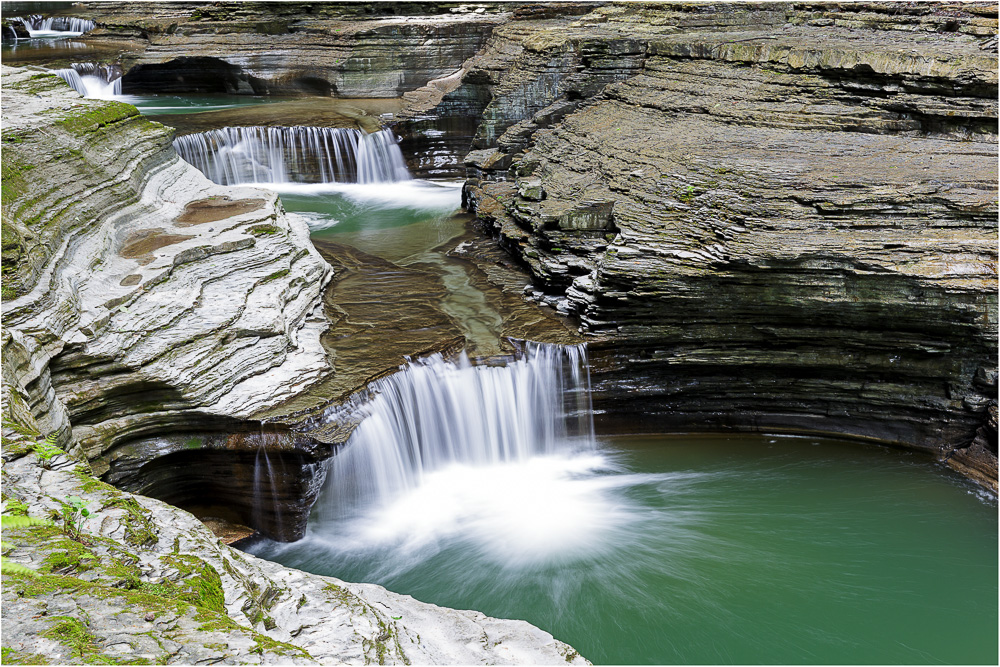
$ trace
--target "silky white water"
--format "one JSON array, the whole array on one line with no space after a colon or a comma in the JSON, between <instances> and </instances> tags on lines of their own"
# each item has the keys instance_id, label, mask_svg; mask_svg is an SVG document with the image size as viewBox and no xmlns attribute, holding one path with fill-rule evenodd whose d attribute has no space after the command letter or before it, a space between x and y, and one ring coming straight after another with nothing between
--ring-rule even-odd
<instances>
[{"instance_id":1,"label":"silky white water","mask_svg":"<svg viewBox=\"0 0 1000 667\"><path fill-rule=\"evenodd\" d=\"M79 36L95 28L96 24L92 20L69 17L50 17L46 18L40 15L32 15L25 17L11 17L10 22L21 22L32 38L45 37L66 37Z\"/></svg>"},{"instance_id":2,"label":"silky white water","mask_svg":"<svg viewBox=\"0 0 1000 667\"><path fill-rule=\"evenodd\" d=\"M408 180L410 176L393 133L389 129L368 134L355 129L314 127L255 127L229 127L179 137L173 142L178 154L216 183L226 185L245 184L276 185L292 183L385 183Z\"/></svg>"},{"instance_id":3,"label":"silky white water","mask_svg":"<svg viewBox=\"0 0 1000 667\"><path fill-rule=\"evenodd\" d=\"M608 494L623 481L605 474L615 469L614 463L595 451L585 347L527 343L517 359L502 366L473 366L464 353L452 361L435 354L373 384L371 400L362 408L366 415L344 450L329 461L327 483L313 509L306 539L324 550L390 548L412 554L431 552L440 541L462 538L489 560L510 565L592 558L601 551L599 544L612 545L631 522L630 512Z\"/></svg>"},{"instance_id":4,"label":"silky white water","mask_svg":"<svg viewBox=\"0 0 1000 667\"><path fill-rule=\"evenodd\" d=\"M53 72L65 81L75 90L86 98L99 99L111 99L121 96L122 87L121 72L119 67L102 65L91 63L73 63L71 68L58 69Z\"/></svg>"}]
</instances>

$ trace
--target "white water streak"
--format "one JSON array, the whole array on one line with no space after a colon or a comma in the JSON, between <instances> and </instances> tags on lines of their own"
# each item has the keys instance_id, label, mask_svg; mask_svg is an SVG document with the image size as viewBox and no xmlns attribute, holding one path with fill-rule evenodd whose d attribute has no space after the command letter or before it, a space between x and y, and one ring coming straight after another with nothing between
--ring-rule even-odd
<instances>
[{"instance_id":1,"label":"white water streak","mask_svg":"<svg viewBox=\"0 0 1000 667\"><path fill-rule=\"evenodd\" d=\"M32 38L41 37L64 37L79 36L95 28L96 24L92 20L69 17L52 17L46 18L40 15L31 15L26 17L11 17L10 22L21 22Z\"/></svg>"},{"instance_id":2,"label":"white water streak","mask_svg":"<svg viewBox=\"0 0 1000 667\"><path fill-rule=\"evenodd\" d=\"M211 180L221 185L301 183L309 182L330 183L382 183L408 180L410 176L393 133L389 129L367 134L355 129L311 127L256 127L230 127L178 137L174 142L175 149L182 158L200 170Z\"/></svg>"},{"instance_id":3,"label":"white water streak","mask_svg":"<svg viewBox=\"0 0 1000 667\"><path fill-rule=\"evenodd\" d=\"M73 63L71 68L54 70L54 73L65 81L75 90L86 98L97 99L112 99L122 94L122 74L120 68L113 66L101 65L93 63Z\"/></svg>"}]
</instances>

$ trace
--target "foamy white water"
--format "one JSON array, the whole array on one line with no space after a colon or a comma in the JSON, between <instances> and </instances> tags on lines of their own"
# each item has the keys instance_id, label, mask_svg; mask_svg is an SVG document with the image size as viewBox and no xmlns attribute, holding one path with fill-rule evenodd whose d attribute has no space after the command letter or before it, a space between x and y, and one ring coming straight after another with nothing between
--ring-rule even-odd
<instances>
[{"instance_id":1,"label":"foamy white water","mask_svg":"<svg viewBox=\"0 0 1000 667\"><path fill-rule=\"evenodd\" d=\"M75 90L86 98L99 99L113 99L121 96L122 84L120 68L92 63L73 63L71 68L58 69L53 72L65 81Z\"/></svg>"},{"instance_id":2,"label":"foamy white water","mask_svg":"<svg viewBox=\"0 0 1000 667\"><path fill-rule=\"evenodd\" d=\"M595 452L585 347L527 344L522 355L505 366L472 366L464 354L452 362L436 354L374 384L372 400L363 407L366 416L343 451L329 461L327 483L314 508L307 538L325 542L329 537L341 547L391 546L410 551L424 550L439 540L461 536L490 559L505 563L572 558L600 553L595 547L628 523L627 514L606 499L607 483L599 474L614 467Z\"/></svg>"},{"instance_id":3,"label":"foamy white water","mask_svg":"<svg viewBox=\"0 0 1000 667\"><path fill-rule=\"evenodd\" d=\"M410 176L393 132L385 130L368 134L356 129L315 127L229 127L178 137L173 144L180 156L201 171L214 182L225 185L248 184L269 185L300 183L386 183L409 180Z\"/></svg>"}]
</instances>

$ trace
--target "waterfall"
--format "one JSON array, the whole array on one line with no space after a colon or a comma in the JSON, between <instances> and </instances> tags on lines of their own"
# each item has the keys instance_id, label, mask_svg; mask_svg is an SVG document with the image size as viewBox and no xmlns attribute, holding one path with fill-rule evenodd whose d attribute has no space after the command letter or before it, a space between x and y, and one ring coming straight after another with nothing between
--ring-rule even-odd
<instances>
[{"instance_id":1,"label":"waterfall","mask_svg":"<svg viewBox=\"0 0 1000 667\"><path fill-rule=\"evenodd\" d=\"M122 72L120 67L116 65L103 65L92 63L73 63L70 68L54 70L54 73L68 83L72 88L85 97L97 99L111 99L121 94Z\"/></svg>"},{"instance_id":2,"label":"waterfall","mask_svg":"<svg viewBox=\"0 0 1000 667\"><path fill-rule=\"evenodd\" d=\"M173 146L182 158L200 170L211 180L222 185L265 183L379 183L406 180L410 177L391 129L368 134L355 129L311 127L230 127L177 137Z\"/></svg>"},{"instance_id":3,"label":"waterfall","mask_svg":"<svg viewBox=\"0 0 1000 667\"><path fill-rule=\"evenodd\" d=\"M342 452L330 459L326 486L313 514L320 520L346 518L358 511L387 503L400 494L418 487L425 475L456 463L480 467L524 461L536 456L595 449L585 347L528 343L519 357L502 367L472 366L464 353L454 362L437 355L412 363L399 372L373 384L374 398L365 406L365 417Z\"/></svg>"},{"instance_id":4,"label":"waterfall","mask_svg":"<svg viewBox=\"0 0 1000 667\"><path fill-rule=\"evenodd\" d=\"M276 534L282 534L282 524L280 507L277 501L277 495L275 487L275 473L266 449L265 440L262 433L261 444L257 451L254 463L252 517L254 527L258 530L269 524L268 518L269 512L273 517L274 528L272 532Z\"/></svg>"},{"instance_id":5,"label":"waterfall","mask_svg":"<svg viewBox=\"0 0 1000 667\"><path fill-rule=\"evenodd\" d=\"M78 36L95 28L96 24L93 20L69 17L53 17L45 18L40 15L32 15L25 17L11 17L10 22L21 22L32 37L49 36Z\"/></svg>"}]
</instances>

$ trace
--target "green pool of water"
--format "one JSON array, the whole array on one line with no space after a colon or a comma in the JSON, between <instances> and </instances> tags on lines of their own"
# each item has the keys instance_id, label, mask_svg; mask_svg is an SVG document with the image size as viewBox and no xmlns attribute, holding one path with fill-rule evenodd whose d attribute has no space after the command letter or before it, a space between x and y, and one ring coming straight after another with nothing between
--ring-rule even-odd
<instances>
[{"instance_id":1,"label":"green pool of water","mask_svg":"<svg viewBox=\"0 0 1000 667\"><path fill-rule=\"evenodd\" d=\"M187 114L245 107L273 103L276 99L259 96L215 94L216 95L121 95L114 99L136 106L145 115L153 116Z\"/></svg>"},{"instance_id":2,"label":"green pool of water","mask_svg":"<svg viewBox=\"0 0 1000 667\"><path fill-rule=\"evenodd\" d=\"M971 483L920 455L868 445L804 438L751 436L605 438L599 450L480 468L455 466L429 476L422 486L388 507L373 508L349 518L325 521L321 495L306 539L291 545L264 543L257 554L295 567L352 581L377 583L427 602L531 622L567 642L596 664L760 664L997 663L997 503Z\"/></svg>"}]
</instances>

